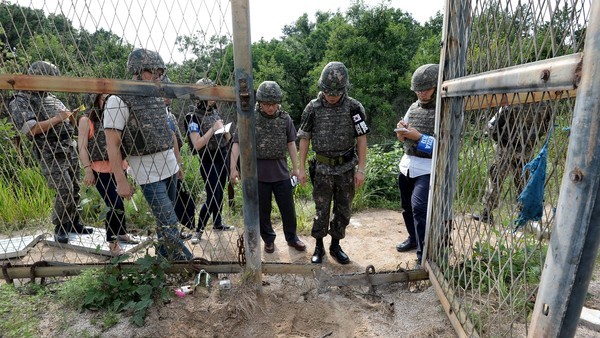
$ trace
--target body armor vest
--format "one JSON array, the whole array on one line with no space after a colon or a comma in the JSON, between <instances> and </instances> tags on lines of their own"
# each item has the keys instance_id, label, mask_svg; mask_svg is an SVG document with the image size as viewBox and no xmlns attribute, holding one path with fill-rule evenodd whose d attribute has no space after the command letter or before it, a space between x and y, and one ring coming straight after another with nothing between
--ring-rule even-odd
<instances>
[{"instance_id":1,"label":"body armor vest","mask_svg":"<svg viewBox=\"0 0 600 338\"><path fill-rule=\"evenodd\" d=\"M107 147L106 138L102 121L95 121L92 122L94 130L92 139L88 141L87 147L88 151L91 161L108 161Z\"/></svg>"},{"instance_id":2,"label":"body armor vest","mask_svg":"<svg viewBox=\"0 0 600 338\"><path fill-rule=\"evenodd\" d=\"M287 146L287 123L289 116L287 112L279 110L274 116L266 116L258 110L256 114L256 155L257 159L285 159Z\"/></svg>"},{"instance_id":3,"label":"body armor vest","mask_svg":"<svg viewBox=\"0 0 600 338\"><path fill-rule=\"evenodd\" d=\"M156 97L131 96L125 95L119 97L127 104L130 113L122 138L122 150L126 155L139 156L157 153L170 149L174 147L172 132L168 123L167 116L165 112L166 107L162 98Z\"/></svg>"},{"instance_id":4,"label":"body armor vest","mask_svg":"<svg viewBox=\"0 0 600 338\"><path fill-rule=\"evenodd\" d=\"M313 110L314 126L312 132L312 146L315 152L327 156L339 156L355 145L355 130L354 123L352 119L352 115L360 113L359 103L355 100L347 96L341 98L342 102L335 106L331 107L327 107L323 105L323 101L319 98L312 100L311 103Z\"/></svg>"},{"instance_id":5,"label":"body armor vest","mask_svg":"<svg viewBox=\"0 0 600 338\"><path fill-rule=\"evenodd\" d=\"M56 125L45 133L41 133L34 136L34 141L41 154L69 153L72 149L71 142L71 136L74 130L69 120L66 120ZM36 115L37 121L40 122L47 120L57 115L62 111L67 109L61 101L52 94L47 93L43 96L32 94L30 97L30 103L33 110Z\"/></svg>"},{"instance_id":6,"label":"body armor vest","mask_svg":"<svg viewBox=\"0 0 600 338\"><path fill-rule=\"evenodd\" d=\"M214 124L217 120L221 119L216 110L206 111L201 111L196 107L194 111L194 114L199 122L199 127L202 136L208 132L208 131ZM226 141L223 134L214 134L209 140L205 147L209 152L213 152L221 148L226 146Z\"/></svg>"},{"instance_id":7,"label":"body armor vest","mask_svg":"<svg viewBox=\"0 0 600 338\"><path fill-rule=\"evenodd\" d=\"M405 119L407 119L410 127L417 129L421 134L425 134L430 136L434 136L435 120L435 104L429 104L422 106L417 102L412 104L407 113ZM403 144L405 153L409 155L427 158L432 158L431 154L427 155L420 152L417 153L417 147L418 141L406 139Z\"/></svg>"}]
</instances>

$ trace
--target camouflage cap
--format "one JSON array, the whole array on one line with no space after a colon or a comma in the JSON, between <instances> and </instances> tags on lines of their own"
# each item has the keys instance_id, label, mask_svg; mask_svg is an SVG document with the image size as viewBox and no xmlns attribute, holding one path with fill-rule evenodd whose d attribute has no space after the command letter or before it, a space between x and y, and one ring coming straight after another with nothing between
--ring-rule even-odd
<instances>
[{"instance_id":1,"label":"camouflage cap","mask_svg":"<svg viewBox=\"0 0 600 338\"><path fill-rule=\"evenodd\" d=\"M127 69L129 73L135 75L140 74L144 70L167 69L162 58L158 52L153 51L141 48L135 49L129 54L127 64Z\"/></svg>"},{"instance_id":2,"label":"camouflage cap","mask_svg":"<svg viewBox=\"0 0 600 338\"><path fill-rule=\"evenodd\" d=\"M430 89L437 86L438 79L439 65L437 64L425 64L416 69L412 76L411 83L411 90L416 91L422 91Z\"/></svg>"},{"instance_id":3,"label":"camouflage cap","mask_svg":"<svg viewBox=\"0 0 600 338\"><path fill-rule=\"evenodd\" d=\"M49 62L45 61L37 61L33 63L32 63L29 68L27 73L29 74L27 75L34 75L55 76L59 76L61 75L59 69L53 64Z\"/></svg>"},{"instance_id":4,"label":"camouflage cap","mask_svg":"<svg viewBox=\"0 0 600 338\"><path fill-rule=\"evenodd\" d=\"M281 89L279 85L274 81L263 81L259 86L257 90L256 96L256 100L260 102L281 103L283 94Z\"/></svg>"},{"instance_id":5,"label":"camouflage cap","mask_svg":"<svg viewBox=\"0 0 600 338\"><path fill-rule=\"evenodd\" d=\"M348 70L344 64L340 62L334 61L327 64L322 71L318 82L318 86L321 91L328 95L335 96L339 96L345 93L349 85L349 81Z\"/></svg>"}]
</instances>

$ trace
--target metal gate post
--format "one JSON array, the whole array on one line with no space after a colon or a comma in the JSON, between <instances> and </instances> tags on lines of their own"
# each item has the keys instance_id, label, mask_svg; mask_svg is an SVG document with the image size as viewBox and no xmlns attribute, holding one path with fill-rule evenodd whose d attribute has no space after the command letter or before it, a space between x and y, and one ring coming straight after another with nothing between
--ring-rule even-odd
<instances>
[{"instance_id":1,"label":"metal gate post","mask_svg":"<svg viewBox=\"0 0 600 338\"><path fill-rule=\"evenodd\" d=\"M256 289L262 293L262 274L258 208L258 187L256 161L254 106L255 102L253 84L249 9L249 0L232 0L232 14L235 87L238 117L237 122L239 135L240 161L241 170L243 174L241 183L243 188L244 242L247 268L254 280Z\"/></svg>"},{"instance_id":2,"label":"metal gate post","mask_svg":"<svg viewBox=\"0 0 600 338\"><path fill-rule=\"evenodd\" d=\"M556 223L553 230L531 322L529 337L572 337L575 333L592 274L600 240L600 196L598 192L600 181L600 85L600 65L598 61L600 54L600 1L593 1L586 36L581 78L578 89L564 175L562 180L556 216Z\"/></svg>"}]
</instances>

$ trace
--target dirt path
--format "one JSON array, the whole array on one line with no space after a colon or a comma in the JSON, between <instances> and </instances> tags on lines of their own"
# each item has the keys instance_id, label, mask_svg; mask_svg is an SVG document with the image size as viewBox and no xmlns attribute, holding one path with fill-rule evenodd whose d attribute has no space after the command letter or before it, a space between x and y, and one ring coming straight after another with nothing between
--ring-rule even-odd
<instances>
[{"instance_id":1,"label":"dirt path","mask_svg":"<svg viewBox=\"0 0 600 338\"><path fill-rule=\"evenodd\" d=\"M129 323L128 318L122 317L119 324L105 331L100 330L101 314L92 311L66 313L55 304L49 304L43 323L43 337L70 336L129 337L367 337L456 337L455 332L443 310L433 288L427 282L407 284L401 283L376 287L374 296L366 287L340 287L318 288L314 278L290 275L263 275L263 297L255 298L253 290L246 289L235 281L231 290L220 290L215 286L211 292L205 290L182 298L174 298L171 303L152 308L143 327L137 327ZM414 251L401 254L395 251L395 245L407 237L400 212L389 210L367 210L354 215L347 230L347 237L340 243L351 259L351 263L344 266L338 264L327 255L322 267L325 272L332 274L363 273L368 265L374 265L376 272L395 271L399 268L414 268L416 256ZM309 248L306 252L300 253L287 246L279 228L277 234L275 254L263 254L264 262L289 262L310 264L310 257L314 248L314 239L307 236L300 236ZM576 336L583 338L599 336L597 332L580 326ZM599 290L600 281L595 277L590 286L590 292ZM598 298L591 297L596 305ZM324 244L330 244L328 237ZM232 279L241 277L235 274Z\"/></svg>"}]
</instances>

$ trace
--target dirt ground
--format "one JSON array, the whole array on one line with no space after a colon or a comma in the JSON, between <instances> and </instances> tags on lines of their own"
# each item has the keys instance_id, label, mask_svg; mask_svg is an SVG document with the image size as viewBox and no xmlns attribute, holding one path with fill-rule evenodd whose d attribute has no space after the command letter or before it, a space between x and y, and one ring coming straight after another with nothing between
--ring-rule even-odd
<instances>
[{"instance_id":1,"label":"dirt ground","mask_svg":"<svg viewBox=\"0 0 600 338\"><path fill-rule=\"evenodd\" d=\"M204 288L182 298L174 297L170 303L154 307L150 312L143 327L134 326L125 315L117 325L103 331L100 324L102 320L100 314L92 311L65 314L62 309L51 309L43 319L41 337L76 336L101 337L384 337L457 337L454 330L429 282L399 283L377 286L373 295L367 287L319 287L312 277L273 275L263 275L263 297L254 297L255 293L243 286L235 279L240 276L232 275L233 287L227 290L220 290L215 279L210 291ZM347 230L347 237L340 243L351 259L351 263L344 266L338 264L327 255L321 268L330 274L364 273L368 265L373 265L377 272L415 268L415 251L401 254L395 251L395 245L407 237L400 212L388 210L367 210L354 215ZM287 246L279 228L274 254L263 253L263 262L289 262L309 264L315 241L305 236L300 237L309 246L306 252L300 253ZM581 326L575 337L599 337L600 333ZM590 292L600 292L600 282L595 277L590 286Z\"/></svg>"}]
</instances>

